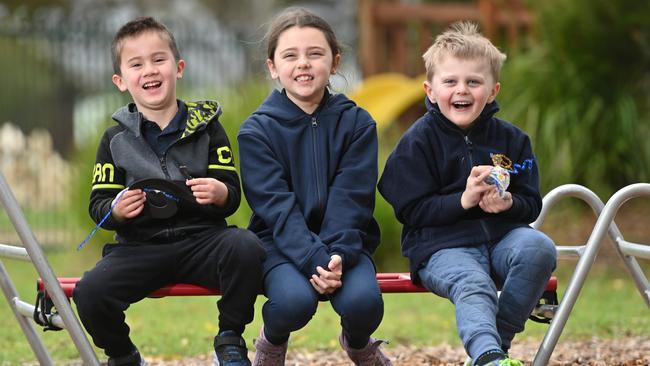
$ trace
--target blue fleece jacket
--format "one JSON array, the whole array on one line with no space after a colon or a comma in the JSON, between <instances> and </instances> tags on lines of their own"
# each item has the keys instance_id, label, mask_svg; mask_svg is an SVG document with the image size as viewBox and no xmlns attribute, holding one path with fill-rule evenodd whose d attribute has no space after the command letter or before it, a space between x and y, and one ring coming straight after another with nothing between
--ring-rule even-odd
<instances>
[{"instance_id":1,"label":"blue fleece jacket","mask_svg":"<svg viewBox=\"0 0 650 366\"><path fill-rule=\"evenodd\" d=\"M282 92L275 90L242 125L238 137L244 193L253 212L249 228L261 238L268 253L265 263L265 272L281 263L291 262L307 276L316 273L317 265L326 268L332 254L342 255L344 268L355 266L361 253L372 254L379 243L379 228L372 215L375 202L375 187L377 180L377 145L376 126L370 115L342 94L326 95L319 108L311 115L304 112Z\"/></svg>"},{"instance_id":2,"label":"blue fleece jacket","mask_svg":"<svg viewBox=\"0 0 650 366\"><path fill-rule=\"evenodd\" d=\"M433 253L443 248L470 246L495 242L514 228L526 226L538 217L542 204L539 188L539 177L529 137L522 130L511 124L493 116L499 109L496 102L489 103L469 129L463 130L444 117L437 105L425 99L428 112L415 122L405 134L387 160L378 188L383 197L393 206L397 219L403 224L402 239L402 254L409 258L412 278L417 283L417 271ZM486 213L477 206L468 210L461 207L461 196L466 186L467 179L473 166L482 165L493 165L491 154L502 154L511 160L513 170L519 166L518 173L511 173L508 191L512 194L513 204L509 210L496 214Z\"/></svg>"}]
</instances>

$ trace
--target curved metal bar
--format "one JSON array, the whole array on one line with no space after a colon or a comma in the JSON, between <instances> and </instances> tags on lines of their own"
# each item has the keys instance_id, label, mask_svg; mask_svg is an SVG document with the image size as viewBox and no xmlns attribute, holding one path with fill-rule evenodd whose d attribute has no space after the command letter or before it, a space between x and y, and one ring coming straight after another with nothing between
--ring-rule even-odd
<instances>
[{"instance_id":1,"label":"curved metal bar","mask_svg":"<svg viewBox=\"0 0 650 366\"><path fill-rule=\"evenodd\" d=\"M555 347L572 309L590 268L592 266L605 234L609 230L611 235L613 225L613 220L621 205L632 198L642 196L650 196L650 184L644 183L637 183L625 187L618 191L610 198L598 217L597 221L587 243L584 254L579 260L569 284L552 322L537 353L533 362L533 366L540 366L547 365L552 352ZM614 227L616 233L616 237L620 237L620 232ZM615 246L621 255L620 249L616 244Z\"/></svg>"}]
</instances>

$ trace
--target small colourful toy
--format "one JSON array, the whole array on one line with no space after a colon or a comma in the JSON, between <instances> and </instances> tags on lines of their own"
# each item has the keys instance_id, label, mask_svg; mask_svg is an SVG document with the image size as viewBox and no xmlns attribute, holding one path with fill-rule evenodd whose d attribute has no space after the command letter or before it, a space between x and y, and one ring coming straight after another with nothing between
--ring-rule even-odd
<instances>
[{"instance_id":1,"label":"small colourful toy","mask_svg":"<svg viewBox=\"0 0 650 366\"><path fill-rule=\"evenodd\" d=\"M489 176L485 180L486 183L495 185L501 197L503 197L509 185L510 181L510 174L508 170L500 166L494 166Z\"/></svg>"}]
</instances>

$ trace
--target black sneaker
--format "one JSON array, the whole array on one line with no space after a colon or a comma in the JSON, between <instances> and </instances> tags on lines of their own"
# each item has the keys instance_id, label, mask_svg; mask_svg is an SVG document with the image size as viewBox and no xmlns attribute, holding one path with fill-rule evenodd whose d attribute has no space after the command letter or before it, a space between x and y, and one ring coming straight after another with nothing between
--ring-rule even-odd
<instances>
[{"instance_id":1,"label":"black sneaker","mask_svg":"<svg viewBox=\"0 0 650 366\"><path fill-rule=\"evenodd\" d=\"M145 366L146 364L145 360L141 356L138 350L136 349L129 354L125 356L119 357L109 357L107 364L109 366Z\"/></svg>"},{"instance_id":2,"label":"black sneaker","mask_svg":"<svg viewBox=\"0 0 650 366\"><path fill-rule=\"evenodd\" d=\"M214 347L215 351L214 364L218 366L251 366L245 341L242 337L233 331L223 331L217 335L214 340Z\"/></svg>"}]
</instances>

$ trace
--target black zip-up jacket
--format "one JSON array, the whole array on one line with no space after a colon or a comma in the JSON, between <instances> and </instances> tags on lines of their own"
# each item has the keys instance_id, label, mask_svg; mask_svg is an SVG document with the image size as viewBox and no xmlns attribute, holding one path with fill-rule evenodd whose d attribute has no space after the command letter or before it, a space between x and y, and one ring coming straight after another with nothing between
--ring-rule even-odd
<instances>
[{"instance_id":1,"label":"black zip-up jacket","mask_svg":"<svg viewBox=\"0 0 650 366\"><path fill-rule=\"evenodd\" d=\"M111 215L101 226L105 229L115 231L117 241L123 243L157 242L174 240L209 227L226 227L225 218L235 212L239 205L241 193L239 180L227 135L218 120L221 110L219 103L212 101L202 101L194 103L185 102L187 109L187 118L182 136L172 143L160 159L145 139L141 132L144 117L138 111L133 103L118 110L111 116L119 124L107 129L101 139L97 152L90 197L89 212L92 219L98 224L109 211L113 200L122 189L141 179L154 178L184 182L187 176L178 169L183 164L192 178L211 177L223 182L228 187L228 199L224 206L206 205L179 206L178 213L167 219L156 219L140 215L138 217L120 222Z\"/></svg>"},{"instance_id":2,"label":"black zip-up jacket","mask_svg":"<svg viewBox=\"0 0 650 366\"><path fill-rule=\"evenodd\" d=\"M253 114L242 124L238 137L241 160L242 181L247 200L254 212L249 228L261 238L268 255L264 265L266 271L281 263L292 263L307 276L316 273L316 265L326 268L331 256L336 253L342 256L344 268L351 268L356 264L360 255L373 253L379 242L379 228L373 217L377 177L377 144L376 125L368 113L342 94L326 95L322 105L310 116L297 106L282 92L275 90Z\"/></svg>"},{"instance_id":3,"label":"black zip-up jacket","mask_svg":"<svg viewBox=\"0 0 650 366\"><path fill-rule=\"evenodd\" d=\"M526 226L538 217L542 204L539 188L539 177L529 137L517 127L493 116L499 109L496 101L488 104L470 128L464 131L443 116L437 105L425 99L428 112L415 122L404 135L388 159L378 186L380 193L394 208L397 219L403 224L402 239L402 254L409 258L412 279L418 283L417 272L433 253L443 248L470 246L496 242L514 228ZM477 206L465 211L461 205L461 196L466 186L466 181L473 166L482 165L493 165L492 154L503 154L513 162L513 169L519 168L517 173L511 173L508 191L512 194L513 204L509 210L496 214L484 212Z\"/></svg>"}]
</instances>

